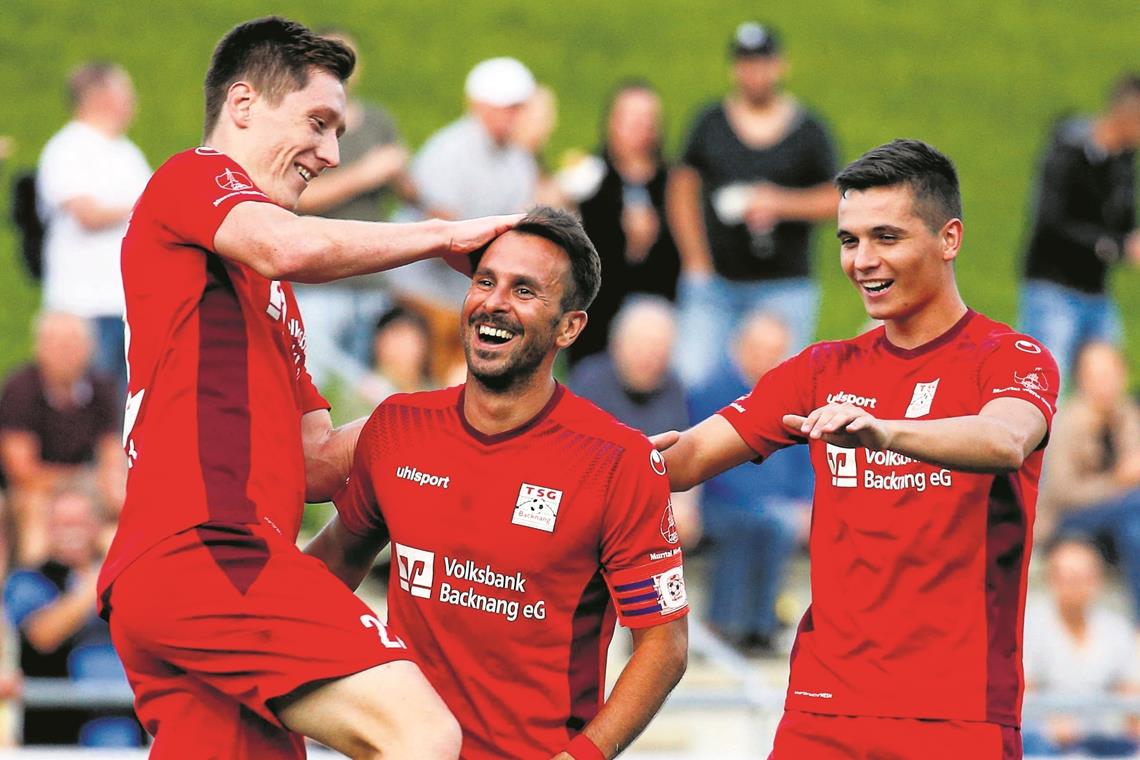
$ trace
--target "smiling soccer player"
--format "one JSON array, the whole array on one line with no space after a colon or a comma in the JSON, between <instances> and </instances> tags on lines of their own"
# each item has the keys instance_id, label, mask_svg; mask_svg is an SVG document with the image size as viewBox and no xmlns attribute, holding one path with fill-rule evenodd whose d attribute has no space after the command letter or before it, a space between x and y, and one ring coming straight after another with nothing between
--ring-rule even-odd
<instances>
[{"instance_id":1,"label":"smiling soccer player","mask_svg":"<svg viewBox=\"0 0 1140 760\"><path fill-rule=\"evenodd\" d=\"M673 489L688 488L740 463L764 458L781 447L807 443L817 476L810 541L812 603L797 631L784 714L771 758L778 760L902 757L1002 760L1020 758L1021 649L1027 568L1041 460L1059 384L1055 362L1040 344L968 308L957 291L954 268L964 236L957 175L949 159L922 141L898 140L871 150L839 173L838 235L842 268L860 293L868 315L884 324L851 340L816 343L763 376L751 392L684 433L666 453Z\"/></svg>"}]
</instances>

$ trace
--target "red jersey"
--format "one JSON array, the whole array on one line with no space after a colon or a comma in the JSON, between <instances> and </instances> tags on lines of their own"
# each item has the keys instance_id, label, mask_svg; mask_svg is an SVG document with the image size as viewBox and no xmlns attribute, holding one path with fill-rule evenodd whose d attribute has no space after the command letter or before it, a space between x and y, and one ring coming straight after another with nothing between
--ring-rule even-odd
<instances>
[{"instance_id":1,"label":"red jersey","mask_svg":"<svg viewBox=\"0 0 1140 760\"><path fill-rule=\"evenodd\" d=\"M163 538L205 522L244 524L264 522L290 538L296 538L303 509L305 484L300 420L304 412L329 407L314 387L304 365L305 333L290 284L266 279L245 265L218 255L213 249L214 235L230 210L241 202L270 202L235 161L208 147L178 153L157 170L136 205L122 247L122 265L126 304L129 382L124 438L129 464L126 499L115 538L100 577L100 597L126 565Z\"/></svg>"},{"instance_id":2,"label":"red jersey","mask_svg":"<svg viewBox=\"0 0 1140 760\"><path fill-rule=\"evenodd\" d=\"M355 534L391 539L393 557L388 600L391 629L406 638L418 663L458 719L464 731L463 758L550 758L597 713L602 701L607 650L617 617L627 627L649 627L687 615L680 544L673 520L664 461L643 436L560 386L536 418L511 432L487 437L468 425L462 413L463 386L442 391L394 396L379 406L362 430L350 479L335 500L343 525Z\"/></svg>"},{"instance_id":3,"label":"red jersey","mask_svg":"<svg viewBox=\"0 0 1140 760\"><path fill-rule=\"evenodd\" d=\"M1028 562L1043 450L1036 450L1017 471L1000 475L957 472L891 452L841 448L815 439L808 444L816 481L810 541L812 603L800 624L793 649L786 709L830 714L986 721L1012 726L1019 725L1023 687L1022 636ZM1039 343L970 310L954 327L935 340L909 351L892 346L881 327L851 340L815 344L762 377L751 393L719 412L760 457L805 440L781 424L783 414L806 414L830 402L848 402L884 419L932 419L974 415L992 398L1013 397L1033 403L1051 424L1059 382L1056 364Z\"/></svg>"}]
</instances>

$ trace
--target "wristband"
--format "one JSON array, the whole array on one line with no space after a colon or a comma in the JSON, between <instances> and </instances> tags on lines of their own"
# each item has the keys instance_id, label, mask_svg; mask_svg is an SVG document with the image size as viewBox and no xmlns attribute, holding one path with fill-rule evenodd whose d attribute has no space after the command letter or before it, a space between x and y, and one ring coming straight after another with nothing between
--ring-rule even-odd
<instances>
[{"instance_id":1,"label":"wristband","mask_svg":"<svg viewBox=\"0 0 1140 760\"><path fill-rule=\"evenodd\" d=\"M585 733L579 733L566 746L564 751L571 755L576 760L606 760L605 756L602 752L589 738Z\"/></svg>"}]
</instances>

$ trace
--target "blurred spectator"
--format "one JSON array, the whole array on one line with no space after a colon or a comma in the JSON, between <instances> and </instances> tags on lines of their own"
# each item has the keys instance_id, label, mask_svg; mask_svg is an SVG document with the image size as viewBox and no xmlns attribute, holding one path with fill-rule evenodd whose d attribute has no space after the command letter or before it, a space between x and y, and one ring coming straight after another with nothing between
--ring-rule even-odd
<instances>
[{"instance_id":1,"label":"blurred spectator","mask_svg":"<svg viewBox=\"0 0 1140 760\"><path fill-rule=\"evenodd\" d=\"M669 365L676 333L673 309L669 302L659 297L641 297L628 302L613 320L608 352L586 358L575 367L568 381L570 389L613 415L624 424L648 434L688 428L689 422L682 385ZM693 546L699 538L700 522L696 506L696 491L672 494L674 518L684 546Z\"/></svg>"},{"instance_id":2,"label":"blurred spectator","mask_svg":"<svg viewBox=\"0 0 1140 760\"><path fill-rule=\"evenodd\" d=\"M326 170L310 182L301 196L297 211L332 218L383 222L386 207L394 194L411 203L419 202L407 169L409 154L389 113L380 105L364 101L357 96L362 67L356 42L344 31L327 29L322 35L342 41L358 54L356 67L346 84L345 132L339 139L340 165ZM366 374L372 325L390 304L383 273L343 279L317 287L302 285L293 286L305 319L307 341L307 367L318 385L323 386L331 376L341 377L351 385Z\"/></svg>"},{"instance_id":3,"label":"blurred spectator","mask_svg":"<svg viewBox=\"0 0 1140 760\"><path fill-rule=\"evenodd\" d=\"M14 520L16 557L18 564L33 565L43 561L48 545L45 503L51 492L65 479L92 468L106 503L116 515L122 504L126 465L120 441L122 408L112 381L93 372L90 363L94 343L90 323L79 317L58 312L42 313L35 322L35 361L12 372L0 393L0 465L6 478Z\"/></svg>"},{"instance_id":4,"label":"blurred spectator","mask_svg":"<svg viewBox=\"0 0 1140 760\"><path fill-rule=\"evenodd\" d=\"M474 66L466 80L467 114L433 134L416 155L410 170L424 206L453 219L521 212L534 204L540 172L534 154L514 141L519 120L536 87L534 77L524 64L510 57L488 59ZM455 365L464 363L456 327L459 309L471 282L439 260L427 260L394 270L387 275L402 298L428 317L438 354L433 363L433 375L445 376Z\"/></svg>"},{"instance_id":5,"label":"blurred spectator","mask_svg":"<svg viewBox=\"0 0 1140 760\"><path fill-rule=\"evenodd\" d=\"M534 92L523 105L522 109L515 123L511 138L512 142L525 149L533 155L539 172L539 177L536 186L534 204L564 208L571 204L550 172L545 153L549 140L558 122L558 106L557 97L551 88L545 85L536 85Z\"/></svg>"},{"instance_id":6,"label":"blurred spectator","mask_svg":"<svg viewBox=\"0 0 1140 760\"><path fill-rule=\"evenodd\" d=\"M1029 605L1026 614L1024 656L1026 692L1068 699L1093 698L1114 694L1133 696L1140 694L1140 666L1133 631L1125 617L1104 607L1102 597L1103 561L1095 547L1083 541L1063 540L1050 550L1048 558L1048 581L1052 602ZM1138 727L1135 717L1104 715L1051 714L1037 726L1030 722L1024 728L1024 748L1027 756L1052 756L1076 752L1085 757L1133 757L1137 749Z\"/></svg>"},{"instance_id":7,"label":"blurred spectator","mask_svg":"<svg viewBox=\"0 0 1140 760\"><path fill-rule=\"evenodd\" d=\"M573 167L563 176L591 173L588 184L576 189L575 198L578 202L584 228L599 251L602 262L602 282L600 291L590 309L588 325L567 353L572 362L604 350L610 323L629 293L654 294L674 300L680 268L679 255L664 219L666 172L661 146L661 105L659 96L649 83L636 81L619 86L607 107L601 156L582 159L591 165Z\"/></svg>"},{"instance_id":8,"label":"blurred spectator","mask_svg":"<svg viewBox=\"0 0 1140 760\"><path fill-rule=\"evenodd\" d=\"M402 307L394 307L383 314L375 324L373 335L373 368L356 384L350 397L342 400L340 411L350 419L370 414L380 403L393 394L431 390L434 386L430 372L431 346L431 332L426 320L416 312Z\"/></svg>"},{"instance_id":9,"label":"blurred spectator","mask_svg":"<svg viewBox=\"0 0 1140 760\"><path fill-rule=\"evenodd\" d=\"M812 470L806 447L783 448L757 466L741 465L705 483L700 506L706 532L714 541L708 610L709 624L725 638L750 653L772 654L781 623L776 613L776 601L782 588L787 564L801 539L806 539L813 486ZM689 393L689 412L691 419L703 419L719 411L728 401L749 393L759 378L786 358L791 340L790 331L778 317L756 311L745 318L730 349L730 358L703 384Z\"/></svg>"},{"instance_id":10,"label":"blurred spectator","mask_svg":"<svg viewBox=\"0 0 1140 760\"><path fill-rule=\"evenodd\" d=\"M1128 393L1126 362L1119 349L1100 341L1087 343L1078 354L1074 391L1058 410L1045 460L1038 508L1039 536L1081 534L1091 539L1110 538L1118 556L1131 593L1134 612L1140 617L1140 406Z\"/></svg>"},{"instance_id":11,"label":"blurred spectator","mask_svg":"<svg viewBox=\"0 0 1140 760\"><path fill-rule=\"evenodd\" d=\"M1057 360L1063 379L1067 379L1078 348L1087 341L1095 339L1119 344L1122 330L1119 311L1106 289L1108 269L1122 260L1140 265L1140 231L1136 230L1135 201L1135 151L1140 145L1140 72L1123 77L1114 87L1106 110L1098 116L1065 119L1056 126L1041 163L1037 184L1035 213L1026 257L1020 307L1020 329L1042 340Z\"/></svg>"},{"instance_id":12,"label":"blurred spectator","mask_svg":"<svg viewBox=\"0 0 1140 760\"><path fill-rule=\"evenodd\" d=\"M718 364L738 322L757 307L779 314L791 330L793 350L805 346L814 336L819 297L810 262L811 222L835 218L838 196L831 182L836 170L835 150L824 123L780 87L787 68L779 41L772 29L753 23L740 24L731 42L733 92L701 113L692 129L679 166L671 172L668 194L669 223L681 254L682 275L679 290L681 337L677 359L682 378L690 388L706 378Z\"/></svg>"},{"instance_id":13,"label":"blurred spectator","mask_svg":"<svg viewBox=\"0 0 1140 760\"><path fill-rule=\"evenodd\" d=\"M125 135L135 115L135 90L126 71L112 63L94 62L81 65L68 79L73 119L49 140L40 157L37 172L38 206L45 222L43 305L48 310L69 312L93 320L97 340L93 366L117 380L120 393L126 390L126 366L123 317L124 301L120 264L120 247L132 207L152 174L142 153Z\"/></svg>"},{"instance_id":14,"label":"blurred spectator","mask_svg":"<svg viewBox=\"0 0 1140 760\"><path fill-rule=\"evenodd\" d=\"M69 662L77 648L88 647L110 648L109 626L96 613L96 580L102 558L100 543L101 521L95 495L76 483L67 483L54 492L47 505L49 545L46 560L33 568L17 570L7 580L4 590L5 610L20 639L20 666L26 678L66 678L70 676ZM95 715L91 710L54 709L27 710L24 721L24 744L65 744L77 742L81 725Z\"/></svg>"}]
</instances>

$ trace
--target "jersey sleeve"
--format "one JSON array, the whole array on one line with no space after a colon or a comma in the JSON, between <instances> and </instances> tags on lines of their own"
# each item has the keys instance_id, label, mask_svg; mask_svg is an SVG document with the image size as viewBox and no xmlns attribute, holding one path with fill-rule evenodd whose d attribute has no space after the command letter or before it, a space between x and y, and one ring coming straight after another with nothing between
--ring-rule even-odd
<instances>
[{"instance_id":1,"label":"jersey sleeve","mask_svg":"<svg viewBox=\"0 0 1140 760\"><path fill-rule=\"evenodd\" d=\"M158 184L154 189L160 201L151 208L158 222L169 231L176 240L213 251L215 234L229 212L242 201L273 202L252 181L237 163L220 153L203 147L194 151L182 154L170 161L157 172L153 181Z\"/></svg>"},{"instance_id":2,"label":"jersey sleeve","mask_svg":"<svg viewBox=\"0 0 1140 760\"><path fill-rule=\"evenodd\" d=\"M979 368L979 383L983 406L993 399L1006 397L1017 398L1027 401L1039 409L1044 416L1047 426L1051 430L1059 390L1060 380L1057 364L1049 352L1036 340L1023 335L1012 333L998 338L994 347L984 358Z\"/></svg>"},{"instance_id":3,"label":"jersey sleeve","mask_svg":"<svg viewBox=\"0 0 1140 760\"><path fill-rule=\"evenodd\" d=\"M601 542L601 561L605 578L622 624L630 628L644 628L666 623L684 616L688 611L680 542L672 511L668 481L663 457L643 438L637 446L625 449L617 466L603 518Z\"/></svg>"},{"instance_id":4,"label":"jersey sleeve","mask_svg":"<svg viewBox=\"0 0 1140 760\"><path fill-rule=\"evenodd\" d=\"M731 424L747 445L755 451L761 460L781 448L804 442L804 438L795 434L783 424L782 419L785 414L807 415L814 409L811 400L811 347L778 365L760 378L751 392L725 406L718 413Z\"/></svg>"},{"instance_id":5,"label":"jersey sleeve","mask_svg":"<svg viewBox=\"0 0 1140 760\"><path fill-rule=\"evenodd\" d=\"M355 535L367 537L387 536L387 528L380 511L372 479L372 470L378 454L376 442L378 427L382 422L381 412L382 406L368 419L360 433L349 475L344 485L332 498L343 525Z\"/></svg>"}]
</instances>

